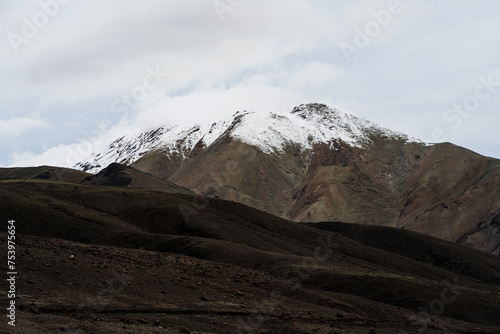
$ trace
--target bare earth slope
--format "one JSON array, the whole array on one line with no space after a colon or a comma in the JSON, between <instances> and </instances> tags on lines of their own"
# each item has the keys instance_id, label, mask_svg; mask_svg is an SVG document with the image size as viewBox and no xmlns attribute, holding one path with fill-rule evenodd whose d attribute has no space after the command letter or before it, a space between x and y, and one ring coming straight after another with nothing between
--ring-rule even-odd
<instances>
[{"instance_id":1,"label":"bare earth slope","mask_svg":"<svg viewBox=\"0 0 500 334\"><path fill-rule=\"evenodd\" d=\"M168 179L200 194L240 202L289 219L303 222L332 220L370 225L391 226L420 232L496 254L500 253L500 161L482 156L452 144L437 144L429 147L418 143L407 143L402 140L372 136L373 142L366 148L353 147L337 141L332 149L331 144L316 144L309 153L291 145L285 148L284 153L266 154L253 146L231 139L218 142L203 151L190 155ZM132 166L154 173L141 159Z\"/></svg>"},{"instance_id":2,"label":"bare earth slope","mask_svg":"<svg viewBox=\"0 0 500 334\"><path fill-rule=\"evenodd\" d=\"M0 168L0 180L7 179L36 179L51 180L69 182L79 183L85 178L93 174L91 174L79 171L74 169L57 167L45 166L38 167Z\"/></svg>"},{"instance_id":3,"label":"bare earth slope","mask_svg":"<svg viewBox=\"0 0 500 334\"><path fill-rule=\"evenodd\" d=\"M441 238L453 241L496 254L500 254L500 160L485 157L452 144L441 144L426 148L417 153L420 157L415 165L414 169L405 182L401 201L398 207L398 216L395 224L400 227L429 234Z\"/></svg>"},{"instance_id":4,"label":"bare earth slope","mask_svg":"<svg viewBox=\"0 0 500 334\"><path fill-rule=\"evenodd\" d=\"M405 144L398 141L375 138L370 148L366 150L347 147L343 150L335 151L329 150L324 144L315 150L305 177L294 194L285 215L291 219L301 221L319 221L334 220L371 225L392 226L416 231L483 250L495 254L500 254L500 160L487 158L452 144L439 144L428 147L417 143Z\"/></svg>"},{"instance_id":5,"label":"bare earth slope","mask_svg":"<svg viewBox=\"0 0 500 334\"><path fill-rule=\"evenodd\" d=\"M161 191L169 193L195 194L190 190L154 176L140 171L122 164L114 163L99 172L97 175L92 175L85 178L81 183L91 185L98 185L123 187Z\"/></svg>"},{"instance_id":6,"label":"bare earth slope","mask_svg":"<svg viewBox=\"0 0 500 334\"><path fill-rule=\"evenodd\" d=\"M137 189L97 186L38 180L0 180L0 217L16 220L19 260L19 307L17 333L75 332L77 328L89 333L173 333L190 331L194 333L256 332L269 333L367 333L372 327L379 333L419 332L422 328L430 333L494 333L500 330L498 315L500 311L500 259L496 256L416 233L380 227L331 223L316 228L288 221L237 203L182 194ZM379 236L385 240L365 237L368 235Z\"/></svg>"}]
</instances>

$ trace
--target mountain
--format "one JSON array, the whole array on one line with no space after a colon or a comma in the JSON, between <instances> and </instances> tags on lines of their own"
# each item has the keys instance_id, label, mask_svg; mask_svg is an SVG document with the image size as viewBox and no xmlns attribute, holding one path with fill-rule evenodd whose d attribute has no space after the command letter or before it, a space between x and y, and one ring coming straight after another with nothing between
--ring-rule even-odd
<instances>
[{"instance_id":1,"label":"mountain","mask_svg":"<svg viewBox=\"0 0 500 334\"><path fill-rule=\"evenodd\" d=\"M330 222L311 224L292 222L235 202L184 193L137 189L125 186L83 185L51 180L0 180L0 216L16 220L16 250L19 255L17 271L22 274L17 281L18 328L22 333L75 332L102 333L222 333L245 332L276 333L421 333L498 333L500 329L500 257L415 232L385 227ZM107 175L128 170L119 165L112 165ZM2 230L0 238L7 239L7 231Z\"/></svg>"},{"instance_id":2,"label":"mountain","mask_svg":"<svg viewBox=\"0 0 500 334\"><path fill-rule=\"evenodd\" d=\"M28 167L6 168L0 168L0 180L13 179L31 179L52 180L68 182L80 183L87 177L91 176L92 174L68 168L48 166L41 166L39 167Z\"/></svg>"},{"instance_id":3,"label":"mountain","mask_svg":"<svg viewBox=\"0 0 500 334\"><path fill-rule=\"evenodd\" d=\"M192 153L215 145L227 137L258 148L263 152L269 154L281 154L291 147L297 147L302 150L311 150L316 144L329 143L334 150L336 141L355 147L361 147L370 140L370 136L375 134L407 141L417 141L403 134L382 127L345 110L337 108L332 108L319 104L299 105L289 113L239 111L230 118L213 122L201 123L190 123L166 127L161 127L135 135L121 137L111 143L108 149L103 152L95 152L88 161L79 162L74 166L92 173L96 173L102 168L113 162L117 162L130 164L139 160L152 152L159 151L171 159L177 157L182 160L188 158Z\"/></svg>"},{"instance_id":4,"label":"mountain","mask_svg":"<svg viewBox=\"0 0 500 334\"><path fill-rule=\"evenodd\" d=\"M90 185L99 185L119 187L126 187L130 188L154 190L170 193L193 194L195 193L190 190L165 180L161 179L128 166L116 163L112 163L107 167L102 170L96 175L88 176L80 183Z\"/></svg>"},{"instance_id":5,"label":"mountain","mask_svg":"<svg viewBox=\"0 0 500 334\"><path fill-rule=\"evenodd\" d=\"M95 173L112 162L118 162L187 188L199 194L243 203L290 220L302 222L339 221L350 223L396 227L420 232L496 254L500 254L500 160L484 157L468 150L448 143L430 145L403 134L384 128L345 110L320 104L308 104L296 107L289 113L239 111L228 119L200 124L186 124L158 128L135 135L124 136L112 142L106 150L94 153L91 159L78 163L75 167L83 171Z\"/></svg>"}]
</instances>

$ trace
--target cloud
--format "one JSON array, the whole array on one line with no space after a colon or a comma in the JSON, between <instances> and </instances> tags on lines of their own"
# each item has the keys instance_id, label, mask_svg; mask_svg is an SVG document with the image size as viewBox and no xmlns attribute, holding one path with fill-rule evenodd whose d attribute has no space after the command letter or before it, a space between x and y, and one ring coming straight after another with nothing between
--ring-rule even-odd
<instances>
[{"instance_id":1,"label":"cloud","mask_svg":"<svg viewBox=\"0 0 500 334\"><path fill-rule=\"evenodd\" d=\"M14 65L15 72L29 73L29 76L14 76L5 78L9 91L23 87L25 95L41 97L47 105L63 101L71 103L83 101L105 95L117 95L127 91L141 80L146 66L159 66L172 74L172 86L179 87L195 84L206 88L239 73L243 70L271 64L296 51L314 48L321 36L335 34L335 29L325 29L329 21L327 17L305 1L294 0L283 12L281 4L260 1L248 2L226 15L226 21L222 22L218 18L211 2L182 3L170 1L120 2L114 1L85 3L71 2L61 7L57 15L27 44L20 47L19 56L8 52L12 49L6 45L4 57ZM29 17L40 8L35 7L25 10L18 9L19 18L10 20L12 31L21 33L22 17ZM290 21L296 21L297 25L289 25Z\"/></svg>"},{"instance_id":2,"label":"cloud","mask_svg":"<svg viewBox=\"0 0 500 334\"><path fill-rule=\"evenodd\" d=\"M74 151L72 148L76 145L59 145L59 146L51 148L47 150L40 154L35 154L28 150L29 151L14 152L11 157L10 164L8 167L17 167L21 166L26 167L32 167L45 165L50 166L73 167L74 162L70 158L69 153ZM78 158L87 158L88 154L84 156L78 156Z\"/></svg>"},{"instance_id":3,"label":"cloud","mask_svg":"<svg viewBox=\"0 0 500 334\"><path fill-rule=\"evenodd\" d=\"M138 113L133 124L139 127L151 127L158 126L162 124L189 122L201 122L230 116L239 110L264 110L291 111L294 106L303 102L306 97L292 90L268 85L245 85L247 84L224 89L206 90L171 98L165 98L153 106ZM192 112L183 112L187 110Z\"/></svg>"},{"instance_id":4,"label":"cloud","mask_svg":"<svg viewBox=\"0 0 500 334\"><path fill-rule=\"evenodd\" d=\"M316 62L308 63L297 71L292 73L290 79L290 84L295 87L313 89L318 89L325 85L337 80L342 77L345 72L344 70L332 64Z\"/></svg>"},{"instance_id":5,"label":"cloud","mask_svg":"<svg viewBox=\"0 0 500 334\"><path fill-rule=\"evenodd\" d=\"M51 127L48 122L42 120L31 118L17 118L15 119L4 120L0 119L0 137L7 138L13 138L18 137L24 133L37 129L47 129Z\"/></svg>"},{"instance_id":6,"label":"cloud","mask_svg":"<svg viewBox=\"0 0 500 334\"><path fill-rule=\"evenodd\" d=\"M383 125L424 138L442 122L442 112L474 88L479 75L487 75L497 64L497 56L500 51L494 32L500 28L500 24L495 15L500 6L492 2L466 3L456 7L452 1L428 2L400 0L403 11L391 18L391 23L385 27L348 63L339 46L343 42L354 44L355 28L363 29L374 19L373 12L379 13L398 1L376 0L352 0L324 1L292 0L286 2L259 0L232 2L232 10L225 12L221 20L211 1L146 0L142 1L120 0L100 1L91 0L83 2L72 1L60 6L58 12L15 55L6 37L9 32L22 33L24 18L31 20L41 9L39 2L21 5L13 1L0 4L0 49L0 118L5 120L34 119L33 112L52 127L29 128L3 127L13 135L26 135L13 146L0 145L0 161L5 161L16 152L32 152L36 155L51 147L78 141L105 119L116 125L125 118L128 122L135 121L135 128L180 120L215 118L233 113L239 109L282 109L309 102L324 102L346 108ZM170 74L157 88L148 91L147 99L137 101L124 113L116 113L116 103L142 85L149 69L158 67ZM481 111L486 119L495 115L499 97L492 97ZM457 140L466 134L457 133Z\"/></svg>"}]
</instances>

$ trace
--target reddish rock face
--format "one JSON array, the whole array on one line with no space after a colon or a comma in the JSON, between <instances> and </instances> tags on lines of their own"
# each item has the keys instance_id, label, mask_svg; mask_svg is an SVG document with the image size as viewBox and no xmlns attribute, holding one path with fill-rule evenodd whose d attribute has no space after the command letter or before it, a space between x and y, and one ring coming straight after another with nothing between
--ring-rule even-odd
<instances>
[{"instance_id":1,"label":"reddish rock face","mask_svg":"<svg viewBox=\"0 0 500 334\"><path fill-rule=\"evenodd\" d=\"M399 207L399 215L396 221L397 226L421 232L497 254L500 250L500 229L498 225L498 217L500 213L500 161L495 159L487 158L451 144L443 144L427 148L415 170L408 178L407 185L403 193L404 197Z\"/></svg>"}]
</instances>

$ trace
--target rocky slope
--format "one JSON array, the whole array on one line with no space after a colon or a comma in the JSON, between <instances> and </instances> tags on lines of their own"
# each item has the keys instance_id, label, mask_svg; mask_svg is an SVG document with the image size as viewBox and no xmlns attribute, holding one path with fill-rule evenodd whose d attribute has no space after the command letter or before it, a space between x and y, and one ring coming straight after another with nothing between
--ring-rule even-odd
<instances>
[{"instance_id":1,"label":"rocky slope","mask_svg":"<svg viewBox=\"0 0 500 334\"><path fill-rule=\"evenodd\" d=\"M391 228L355 224L321 223L310 226L285 220L238 203L186 194L98 185L83 185L47 180L2 180L0 184L0 216L15 219L18 262L17 326L12 333L234 333L401 333L499 333L500 257L418 233ZM8 234L2 231L0 238L4 241Z\"/></svg>"},{"instance_id":2,"label":"rocky slope","mask_svg":"<svg viewBox=\"0 0 500 334\"><path fill-rule=\"evenodd\" d=\"M134 168L124 165L116 163L112 163L107 167L103 169L96 175L90 175L80 182L83 184L90 185L99 185L140 189L144 189L153 190L171 193L194 194L194 192L170 182L151 175L140 171Z\"/></svg>"},{"instance_id":3,"label":"rocky slope","mask_svg":"<svg viewBox=\"0 0 500 334\"><path fill-rule=\"evenodd\" d=\"M33 179L50 180L79 183L87 177L92 176L92 174L73 169L67 168L48 166L40 166L37 167L0 168L0 180L13 179Z\"/></svg>"},{"instance_id":4,"label":"rocky slope","mask_svg":"<svg viewBox=\"0 0 500 334\"><path fill-rule=\"evenodd\" d=\"M318 104L310 104L297 107L289 113L257 112L239 112L228 119L206 124L188 124L171 127L162 127L136 135L119 138L109 145L109 149L95 154L92 158L77 165L83 171L96 172L114 161L126 164L204 195L241 202L294 221L337 221L398 227L421 232L497 254L500 250L500 205L498 193L500 186L500 160L483 157L453 144L428 145L402 134L381 127L347 111Z\"/></svg>"}]
</instances>

